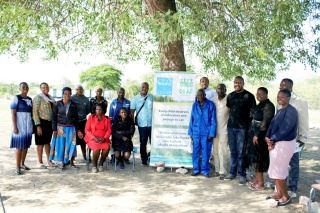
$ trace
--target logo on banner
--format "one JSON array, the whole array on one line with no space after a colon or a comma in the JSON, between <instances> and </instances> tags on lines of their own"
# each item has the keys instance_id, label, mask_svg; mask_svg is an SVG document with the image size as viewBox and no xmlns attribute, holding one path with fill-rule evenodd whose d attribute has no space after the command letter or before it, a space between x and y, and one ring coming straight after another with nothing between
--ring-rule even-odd
<instances>
[{"instance_id":1,"label":"logo on banner","mask_svg":"<svg viewBox=\"0 0 320 213\"><path fill-rule=\"evenodd\" d=\"M157 78L157 85L156 92L157 90L157 95L166 96L170 96L172 95L173 85L173 79L171 78Z\"/></svg>"}]
</instances>

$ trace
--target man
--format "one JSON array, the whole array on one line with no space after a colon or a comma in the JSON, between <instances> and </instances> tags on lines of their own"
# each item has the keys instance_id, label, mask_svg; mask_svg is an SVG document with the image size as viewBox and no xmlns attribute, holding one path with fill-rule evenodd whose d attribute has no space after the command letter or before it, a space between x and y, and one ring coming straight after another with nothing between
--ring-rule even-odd
<instances>
[{"instance_id":1,"label":"man","mask_svg":"<svg viewBox=\"0 0 320 213\"><path fill-rule=\"evenodd\" d=\"M91 112L91 108L89 99L84 95L83 94L84 90L82 85L77 85L76 88L76 94L72 95L70 99L76 103L77 107L78 119L78 123L79 129L83 135L85 135L85 131L84 131L87 120L87 115ZM82 137L81 140L77 135L76 140L76 145L80 145L84 160L85 163L87 161L86 150L86 142L85 142ZM90 156L88 156L89 158L90 160Z\"/></svg>"},{"instance_id":2,"label":"man","mask_svg":"<svg viewBox=\"0 0 320 213\"><path fill-rule=\"evenodd\" d=\"M215 170L215 176L219 176L220 180L223 180L227 174L227 163L230 157L230 154L228 148L228 136L227 125L229 117L229 109L226 105L227 101L226 91L227 91L225 84L218 84L216 91L218 95L213 98L212 99L216 107L217 125L217 134L214 140L214 146L212 151L213 155Z\"/></svg>"},{"instance_id":3,"label":"man","mask_svg":"<svg viewBox=\"0 0 320 213\"><path fill-rule=\"evenodd\" d=\"M193 149L192 158L193 168L193 172L190 176L198 176L201 172L203 176L209 178L210 176L210 168L209 159L212 147L213 138L216 136L216 111L215 106L213 102L207 99L205 93L203 89L199 89L197 92L197 97L198 101L193 102L188 131L188 134L193 142ZM200 151L202 154L202 161L200 164Z\"/></svg>"},{"instance_id":4,"label":"man","mask_svg":"<svg viewBox=\"0 0 320 213\"><path fill-rule=\"evenodd\" d=\"M128 115L130 115L130 102L128 99L124 98L125 94L125 89L123 88L119 88L117 91L117 93L118 97L111 102L109 109L109 115L112 124L118 119L119 115L120 108L122 108L122 107L126 109Z\"/></svg>"},{"instance_id":5,"label":"man","mask_svg":"<svg viewBox=\"0 0 320 213\"><path fill-rule=\"evenodd\" d=\"M213 97L217 96L217 92L211 88L209 86L209 79L206 77L202 77L200 80L200 84L201 88L205 91L206 97L208 100L212 100Z\"/></svg>"},{"instance_id":6,"label":"man","mask_svg":"<svg viewBox=\"0 0 320 213\"><path fill-rule=\"evenodd\" d=\"M308 107L308 103L307 101L302 99L296 95L293 91L293 81L290 79L286 78L281 81L279 90L288 89L291 93L291 98L289 102L289 104L290 104L295 107L298 112L298 131L296 140L298 144L298 146L302 147L307 140L309 131L309 122ZM289 178L289 183L288 187L290 191L295 192L296 192L298 187L299 173L299 152L296 152L291 159L289 165L290 165ZM276 108L280 109L281 106L277 105L278 107Z\"/></svg>"},{"instance_id":7,"label":"man","mask_svg":"<svg viewBox=\"0 0 320 213\"><path fill-rule=\"evenodd\" d=\"M131 109L130 114L133 120L135 120L135 113L136 111L138 129L140 137L140 152L142 163L144 166L148 165L147 162L148 158L147 151L147 146L148 138L151 145L151 133L152 119L153 99L153 95L149 94L148 95L149 85L147 82L143 82L140 87L140 94L137 95L132 98L130 108Z\"/></svg>"},{"instance_id":8,"label":"man","mask_svg":"<svg viewBox=\"0 0 320 213\"><path fill-rule=\"evenodd\" d=\"M246 185L246 172L244 166L244 147L246 139L248 128L250 124L251 120L250 115L251 110L256 106L255 98L253 94L248 91L244 89L244 80L241 76L237 76L234 80L234 87L235 91L231 93L227 97L227 102L226 106L230 109L229 117L227 126L228 130L228 142L230 150L231 155L231 159L230 172L223 180L231 180L235 179L238 173L240 176L239 185Z\"/></svg>"}]
</instances>

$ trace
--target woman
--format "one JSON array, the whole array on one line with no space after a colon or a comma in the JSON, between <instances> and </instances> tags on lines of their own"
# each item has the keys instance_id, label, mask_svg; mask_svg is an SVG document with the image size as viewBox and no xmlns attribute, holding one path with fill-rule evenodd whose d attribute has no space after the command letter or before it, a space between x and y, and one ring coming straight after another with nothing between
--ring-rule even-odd
<instances>
[{"instance_id":1,"label":"woman","mask_svg":"<svg viewBox=\"0 0 320 213\"><path fill-rule=\"evenodd\" d=\"M12 131L10 148L16 148L16 168L15 175L21 175L21 169L30 170L30 168L25 165L25 161L28 149L31 144L33 131L32 114L32 99L27 96L29 89L27 82L21 82L19 85L19 90L21 91L20 95L15 95L10 106L12 114L13 131Z\"/></svg>"},{"instance_id":2,"label":"woman","mask_svg":"<svg viewBox=\"0 0 320 213\"><path fill-rule=\"evenodd\" d=\"M110 148L110 144L111 128L111 124L110 119L105 116L103 112L103 106L97 103L95 113L89 116L85 129L85 135L84 139L90 149L93 150L93 157L92 161L93 165L92 172L95 173L103 171L103 164L105 160L108 155ZM101 153L100 163L98 168L98 160Z\"/></svg>"},{"instance_id":3,"label":"woman","mask_svg":"<svg viewBox=\"0 0 320 213\"><path fill-rule=\"evenodd\" d=\"M191 113L189 126L188 130L188 134L193 142L193 149L192 158L193 168L193 172L190 176L198 176L201 172L203 176L209 178L210 176L210 167L209 160L213 143L213 139L216 135L216 111L215 104L211 101L206 98L205 92L202 88L197 91L197 101L194 102ZM200 151L202 154L202 162L200 168Z\"/></svg>"},{"instance_id":4,"label":"woman","mask_svg":"<svg viewBox=\"0 0 320 213\"><path fill-rule=\"evenodd\" d=\"M112 127L112 138L113 144L112 144L114 151L115 158L117 159L120 165L120 169L124 169L124 163L122 159L126 161L128 161L130 157L131 152L133 148L132 138L135 131L135 126L133 121L131 117L128 117L127 113L126 108L122 107L119 112L120 117L116 120Z\"/></svg>"},{"instance_id":5,"label":"woman","mask_svg":"<svg viewBox=\"0 0 320 213\"><path fill-rule=\"evenodd\" d=\"M256 177L253 181L248 183L249 185L249 189L256 191L260 190L264 190L264 185L263 172L267 172L269 165L269 153L267 144L265 142L265 136L271 121L274 115L275 111L275 107L273 103L268 99L268 91L265 87L261 87L257 89L256 98L260 103L253 109L251 114L252 120L249 129L249 133L246 154L246 168L249 168L251 165L255 169Z\"/></svg>"},{"instance_id":6,"label":"woman","mask_svg":"<svg viewBox=\"0 0 320 213\"><path fill-rule=\"evenodd\" d=\"M62 162L61 168L63 170L71 157L70 164L71 168L77 169L78 168L74 163L74 159L77 155L76 142L76 133L79 138L83 138L83 134L79 131L78 126L78 116L76 103L70 99L71 95L71 88L65 86L62 91L63 99L58 101L57 102L53 109L52 127L53 131L53 139L52 139L50 155L49 159Z\"/></svg>"},{"instance_id":7,"label":"woman","mask_svg":"<svg viewBox=\"0 0 320 213\"><path fill-rule=\"evenodd\" d=\"M283 108L278 111L272 120L269 128L266 134L265 140L268 146L270 153L270 164L268 172L270 178L275 179L275 183L277 191L275 195L266 197L267 199L271 199L279 200L277 206L283 206L291 203L291 199L288 194L286 184L286 178L288 175L288 170L289 162L295 151L297 129L298 113L296 109L291 105L289 103L291 93L288 89L278 91L277 100L279 105Z\"/></svg>"},{"instance_id":8,"label":"woman","mask_svg":"<svg viewBox=\"0 0 320 213\"><path fill-rule=\"evenodd\" d=\"M90 99L91 110L91 114L94 114L96 109L96 105L99 104L101 104L103 110L103 114L105 114L107 111L108 102L104 98L102 95L104 90L103 87L99 86L98 86L95 88L96 96Z\"/></svg>"},{"instance_id":9,"label":"woman","mask_svg":"<svg viewBox=\"0 0 320 213\"><path fill-rule=\"evenodd\" d=\"M53 131L52 130L52 108L56 101L54 99L49 93L49 85L43 81L40 86L41 93L35 96L33 100L33 119L36 127L35 138L35 143L37 146L37 152L39 168L44 169L48 168L43 164L42 156L43 154L43 150L44 148L47 158L47 162L48 166L56 166L49 158L50 148L50 144L52 136Z\"/></svg>"}]
</instances>

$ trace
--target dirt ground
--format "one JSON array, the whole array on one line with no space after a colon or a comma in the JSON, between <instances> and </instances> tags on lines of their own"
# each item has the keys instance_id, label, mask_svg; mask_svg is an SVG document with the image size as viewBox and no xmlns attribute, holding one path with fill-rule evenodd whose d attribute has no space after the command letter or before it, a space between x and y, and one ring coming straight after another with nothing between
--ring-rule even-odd
<instances>
[{"instance_id":1,"label":"dirt ground","mask_svg":"<svg viewBox=\"0 0 320 213\"><path fill-rule=\"evenodd\" d=\"M7 213L18 212L89 212L185 212L249 212L303 212L303 206L298 204L300 195L309 196L310 186L315 179L320 179L320 154L319 147L320 137L320 124L311 124L309 140L301 157L301 171L299 189L293 203L283 207L272 208L268 207L265 197L274 193L271 189L257 192L251 191L245 186L239 186L237 181L221 181L216 178L190 177L191 170L185 175L176 173L174 169L166 168L162 173L158 173L154 167L142 167L138 152L135 157L136 165L133 173L130 166L126 165L125 169L114 172L109 164L106 171L95 174L87 171L87 166L83 163L77 162L83 159L79 148L76 163L80 168L75 170L68 167L63 171L51 168L45 170L37 168L36 153L36 146L32 145L28 153L26 164L32 169L19 176L14 175L15 166L14 149L9 149L9 143L11 128L11 120L8 100L0 99L0 190L5 208ZM139 149L138 136L134 135L134 143ZM315 200L319 202L319 192ZM269 181L266 173L266 181Z\"/></svg>"}]
</instances>

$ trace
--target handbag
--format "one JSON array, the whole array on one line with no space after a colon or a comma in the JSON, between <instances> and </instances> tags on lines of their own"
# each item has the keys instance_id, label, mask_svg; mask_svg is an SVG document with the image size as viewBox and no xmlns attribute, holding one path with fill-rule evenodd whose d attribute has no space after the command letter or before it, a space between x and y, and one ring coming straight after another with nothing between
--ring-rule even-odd
<instances>
[{"instance_id":1,"label":"handbag","mask_svg":"<svg viewBox=\"0 0 320 213\"><path fill-rule=\"evenodd\" d=\"M134 123L137 127L138 125L138 123L137 118L141 110L145 104L146 100L148 96L147 95L144 99L144 102L136 114L134 121Z\"/></svg>"}]
</instances>

